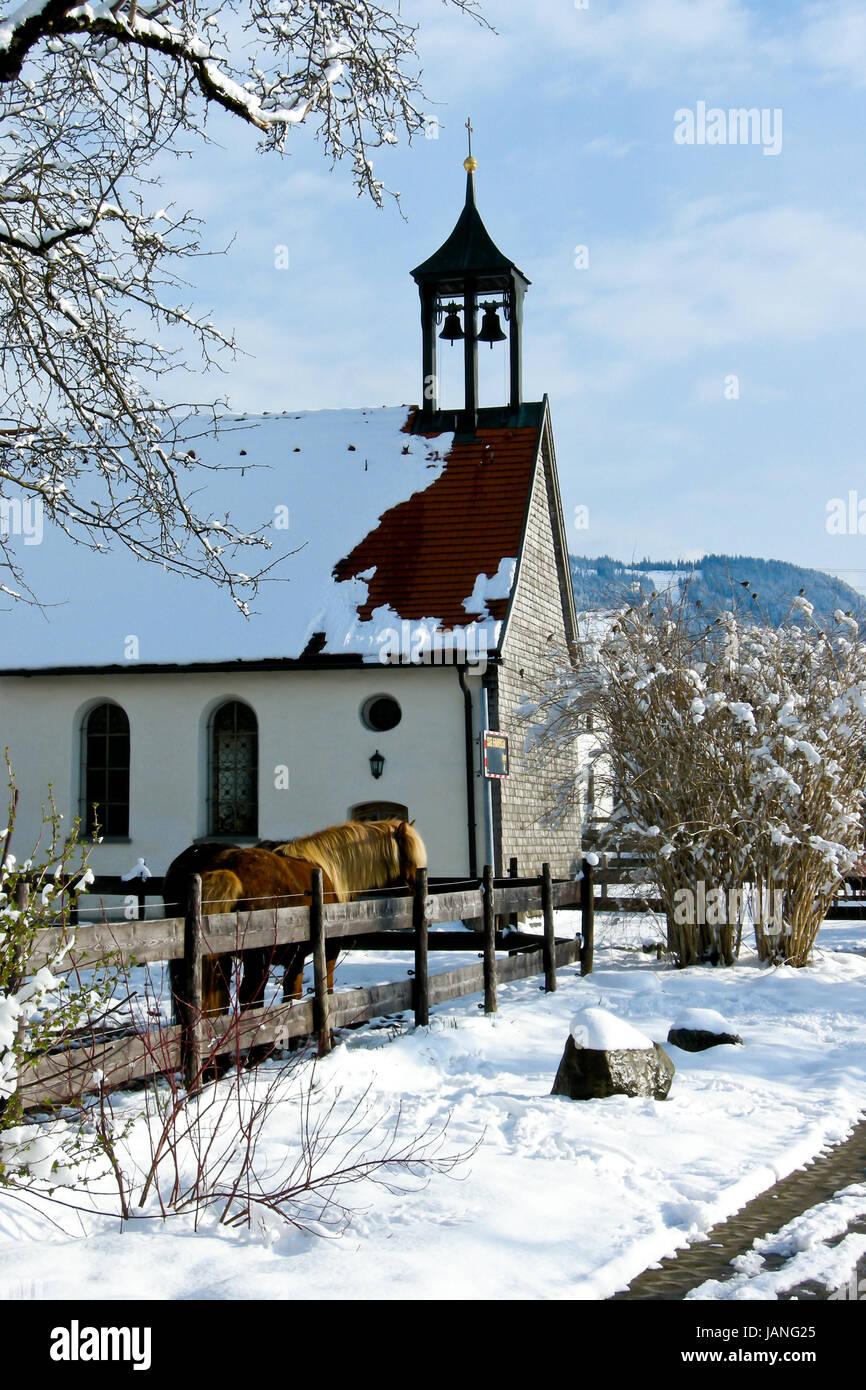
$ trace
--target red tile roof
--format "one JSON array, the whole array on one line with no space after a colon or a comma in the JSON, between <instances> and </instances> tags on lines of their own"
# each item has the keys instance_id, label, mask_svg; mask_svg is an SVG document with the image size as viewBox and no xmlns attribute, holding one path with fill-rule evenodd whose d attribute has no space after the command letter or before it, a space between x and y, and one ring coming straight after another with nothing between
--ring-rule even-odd
<instances>
[{"instance_id":1,"label":"red tile roof","mask_svg":"<svg viewBox=\"0 0 866 1390\"><path fill-rule=\"evenodd\" d=\"M438 618L444 630L463 626L479 617L464 608L480 574L495 576L503 559L518 557L539 441L539 427L479 428L476 438L453 443L443 471L429 487L383 513L378 526L333 568L336 580L347 580L375 567L366 602L357 609L362 622L370 619L374 610L386 604L404 619ZM508 598L488 600L489 615L498 621L506 617ZM438 436L429 436L433 452Z\"/></svg>"}]
</instances>

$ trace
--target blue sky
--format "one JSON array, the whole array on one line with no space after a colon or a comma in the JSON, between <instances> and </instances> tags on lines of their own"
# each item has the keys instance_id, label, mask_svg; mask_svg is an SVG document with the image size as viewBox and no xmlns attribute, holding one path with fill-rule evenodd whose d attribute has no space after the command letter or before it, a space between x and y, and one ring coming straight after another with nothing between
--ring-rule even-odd
<instances>
[{"instance_id":1,"label":"blue sky","mask_svg":"<svg viewBox=\"0 0 866 1390\"><path fill-rule=\"evenodd\" d=\"M409 271L443 242L464 198L465 115L473 117L479 207L494 240L531 278L525 325L525 395L550 395L570 546L575 552L674 558L710 550L776 557L831 570L866 588L864 537L827 534L827 502L856 490L866 499L863 329L866 322L866 200L862 159L866 88L866 7L845 0L802 5L713 0L592 0L581 10L568 0L486 0L493 34L434 0L404 7L418 21L429 113L439 120L438 137L380 152L376 173L401 196L405 221L390 200L381 212L354 196L348 166L330 170L307 131L294 132L285 160L256 153L254 134L223 118L211 130L219 144L166 172L168 192L204 216L212 247L235 241L226 255L196 263L196 298L248 351L215 382L237 411L400 404L419 400L421 375L418 299ZM706 106L781 111L781 151L767 156L759 145L680 145L674 141L674 112ZM487 400L501 387L502 363L496 351L485 365ZM589 530L576 530L571 522L577 504L589 506ZM589 247L589 268L575 268L575 246ZM289 249L289 269L275 269L275 247ZM740 398L725 399L725 383L736 375Z\"/></svg>"}]
</instances>

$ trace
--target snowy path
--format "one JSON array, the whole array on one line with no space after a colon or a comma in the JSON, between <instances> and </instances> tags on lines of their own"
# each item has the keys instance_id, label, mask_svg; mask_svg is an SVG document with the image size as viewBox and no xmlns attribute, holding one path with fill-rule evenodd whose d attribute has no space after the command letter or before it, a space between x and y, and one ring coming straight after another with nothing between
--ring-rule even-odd
<instances>
[{"instance_id":1,"label":"snowy path","mask_svg":"<svg viewBox=\"0 0 866 1390\"><path fill-rule=\"evenodd\" d=\"M781 1297L804 1296L813 1291L819 1296L858 1300L866 1296L866 1279L861 1280L866 1252L866 1183L857 1183L843 1189L829 1200L810 1208L775 1231L754 1241L751 1249L733 1261L730 1275L727 1279L706 1281L686 1295L689 1300L775 1300Z\"/></svg>"}]
</instances>

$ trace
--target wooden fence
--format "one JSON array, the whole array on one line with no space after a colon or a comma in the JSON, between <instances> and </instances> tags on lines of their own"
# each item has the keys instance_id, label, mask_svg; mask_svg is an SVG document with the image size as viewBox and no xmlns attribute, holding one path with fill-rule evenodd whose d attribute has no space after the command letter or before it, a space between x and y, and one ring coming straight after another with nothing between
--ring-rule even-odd
<instances>
[{"instance_id":1,"label":"wooden fence","mask_svg":"<svg viewBox=\"0 0 866 1390\"><path fill-rule=\"evenodd\" d=\"M185 987L178 1005L179 1023L106 1040L92 1038L84 1045L51 1053L29 1072L20 1093L27 1108L71 1100L100 1086L116 1087L150 1075L183 1070L187 1086L195 1087L205 1066L218 1056L279 1045L314 1036L320 1053L330 1050L332 1030L411 1010L417 1026L427 1024L431 1006L483 990L485 1013L497 1012L497 985L543 972L545 991L556 990L556 968L579 962L582 975L593 969L595 913L662 913L662 903L637 881L645 865L639 858L604 856L599 868L585 860L578 880L554 880L546 864L539 879L518 878L513 859L509 878L495 879L489 866L480 880L431 878L419 871L415 892L388 890L387 895L334 904L323 904L319 870L311 903L301 906L225 915L202 915L199 886L183 916L146 919L147 898L161 897L162 879L132 880L102 876L91 885L87 897L127 897L136 910L134 920L74 922L68 964L84 970L113 955L131 966L182 959ZM210 1017L201 1008L201 958L308 942L313 948L314 997ZM327 993L327 959L338 951L414 951L413 978L392 983ZM429 974L429 953L438 951L479 953L480 963ZM53 927L38 934L29 968L34 971L54 957L64 933ZM581 938L556 939L553 913L558 908L580 908ZM541 911L544 936L516 931L517 914ZM463 920L481 924L480 932L429 931L437 923ZM866 916L866 901L833 905L832 916ZM610 893L616 885L629 885L628 897Z\"/></svg>"},{"instance_id":2,"label":"wooden fence","mask_svg":"<svg viewBox=\"0 0 866 1390\"><path fill-rule=\"evenodd\" d=\"M593 867L585 863L579 880L554 880L546 864L539 879L518 879L513 860L511 877L497 880L488 866L480 880L431 880L420 870L414 893L389 890L388 895L324 905L320 870L315 870L312 900L302 906L215 915L201 914L201 880L196 876L185 916L146 920L145 898L160 894L161 880L96 879L88 893L136 897L135 920L79 922L68 929L47 928L38 934L28 968L33 971L53 959L61 942L72 938L67 960L72 968L88 969L113 956L128 965L183 960L184 996L177 1000L179 1023L102 1041L94 1036L44 1057L20 1085L21 1102L28 1108L66 1102L100 1087L116 1087L150 1075L183 1070L186 1086L194 1088L217 1056L279 1045L313 1035L322 1054L330 1049L332 1030L412 1009L417 1026L427 1024L431 1006L483 990L485 1012L496 1012L498 984L543 972L546 990L556 990L556 968L578 961L584 975L593 969ZM314 997L208 1017L202 1011L202 958L259 948L274 949L295 943L312 944ZM414 950L414 978L389 984L327 993L327 958L341 950ZM481 952L481 963L429 974L428 954L437 950ZM555 939L554 910L579 907L582 915L580 939ZM514 930L517 914L542 911L543 938ZM480 921L481 932L429 932L437 922Z\"/></svg>"}]
</instances>

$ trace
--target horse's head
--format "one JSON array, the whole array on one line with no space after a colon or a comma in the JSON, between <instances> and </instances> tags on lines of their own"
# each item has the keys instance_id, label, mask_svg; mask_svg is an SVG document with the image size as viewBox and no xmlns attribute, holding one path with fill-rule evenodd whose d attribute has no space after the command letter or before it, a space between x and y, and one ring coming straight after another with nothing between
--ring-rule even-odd
<instances>
[{"instance_id":1,"label":"horse's head","mask_svg":"<svg viewBox=\"0 0 866 1390\"><path fill-rule=\"evenodd\" d=\"M396 825L394 832L394 839L398 854L399 868L399 882L405 884L414 891L418 868L426 867L427 857L425 846L419 834L414 828L414 822L399 821Z\"/></svg>"}]
</instances>

